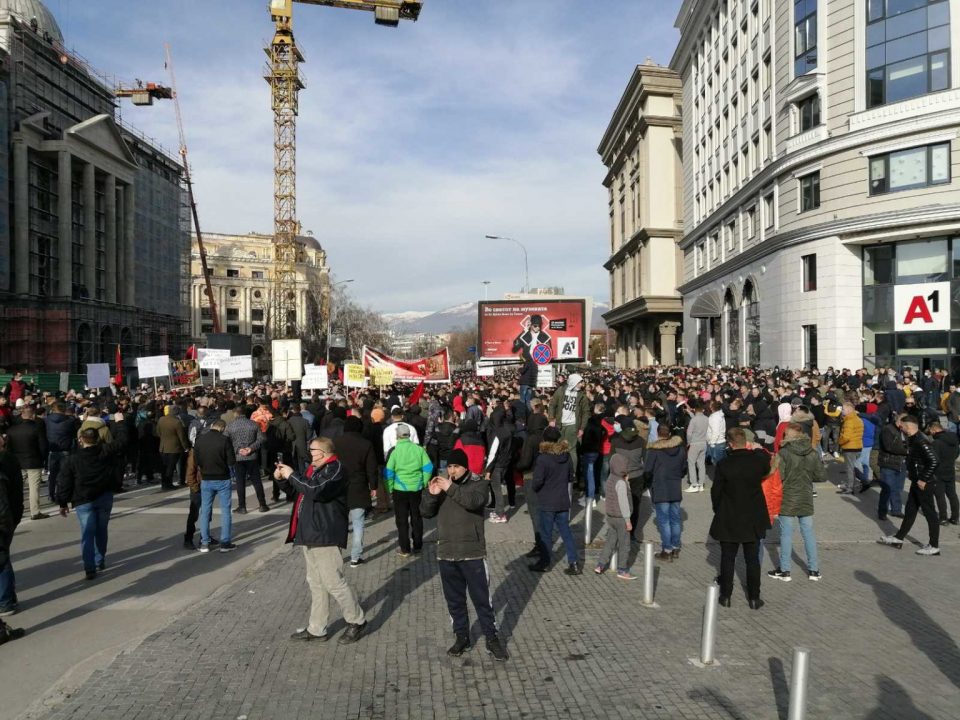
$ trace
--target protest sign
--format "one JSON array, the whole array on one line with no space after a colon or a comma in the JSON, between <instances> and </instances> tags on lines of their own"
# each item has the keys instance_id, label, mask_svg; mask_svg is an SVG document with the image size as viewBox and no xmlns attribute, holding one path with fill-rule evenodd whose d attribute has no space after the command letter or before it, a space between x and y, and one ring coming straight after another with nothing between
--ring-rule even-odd
<instances>
[{"instance_id":1,"label":"protest sign","mask_svg":"<svg viewBox=\"0 0 960 720\"><path fill-rule=\"evenodd\" d=\"M225 357L230 357L230 350L223 348L199 348L197 352L200 369L211 370L219 369L221 359Z\"/></svg>"},{"instance_id":2,"label":"protest sign","mask_svg":"<svg viewBox=\"0 0 960 720\"><path fill-rule=\"evenodd\" d=\"M99 363L95 364L87 364L87 379L86 384L88 388L95 389L109 387L110 383L110 365L105 363L102 364Z\"/></svg>"},{"instance_id":3,"label":"protest sign","mask_svg":"<svg viewBox=\"0 0 960 720\"><path fill-rule=\"evenodd\" d=\"M170 360L168 355L161 355L159 356L139 357L136 359L139 378L144 379L158 377L167 377L169 374L169 368Z\"/></svg>"},{"instance_id":4,"label":"protest sign","mask_svg":"<svg viewBox=\"0 0 960 720\"><path fill-rule=\"evenodd\" d=\"M176 360L172 362L171 389L179 389L188 388L200 385L200 368L197 360L193 359L186 359L182 360Z\"/></svg>"},{"instance_id":5,"label":"protest sign","mask_svg":"<svg viewBox=\"0 0 960 720\"><path fill-rule=\"evenodd\" d=\"M358 388L362 388L366 386L366 380L364 366L360 364L346 364L344 367L344 383L346 387Z\"/></svg>"},{"instance_id":6,"label":"protest sign","mask_svg":"<svg viewBox=\"0 0 960 720\"><path fill-rule=\"evenodd\" d=\"M230 356L221 358L218 372L220 379L224 381L246 379L253 378L252 355L241 355L239 356Z\"/></svg>"}]
</instances>

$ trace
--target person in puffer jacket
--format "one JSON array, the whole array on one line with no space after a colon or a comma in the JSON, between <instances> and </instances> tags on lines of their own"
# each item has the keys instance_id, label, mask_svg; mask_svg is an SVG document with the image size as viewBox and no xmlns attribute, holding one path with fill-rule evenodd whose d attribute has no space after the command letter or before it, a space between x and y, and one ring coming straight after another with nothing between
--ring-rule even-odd
<instances>
[{"instance_id":1,"label":"person in puffer jacket","mask_svg":"<svg viewBox=\"0 0 960 720\"><path fill-rule=\"evenodd\" d=\"M474 420L468 419L461 424L459 436L454 445L454 449L462 449L468 457L468 468L472 474L483 475L486 452L486 445L479 431L479 426Z\"/></svg>"},{"instance_id":2,"label":"person in puffer jacket","mask_svg":"<svg viewBox=\"0 0 960 720\"><path fill-rule=\"evenodd\" d=\"M629 572L628 559L630 549L631 515L631 503L629 487L626 480L627 460L623 455L613 455L610 461L610 471L605 483L605 506L607 525L607 535L603 551L594 572L602 575L607 569L615 552L618 560L617 577L624 580L637 579Z\"/></svg>"},{"instance_id":3,"label":"person in puffer jacket","mask_svg":"<svg viewBox=\"0 0 960 720\"><path fill-rule=\"evenodd\" d=\"M422 491L430 480L433 470L433 466L425 450L410 440L410 427L402 423L397 426L397 444L391 453L386 465L386 486L393 499L399 546L397 553L402 558L410 557L412 532L412 553L419 554L422 548L423 526L420 510Z\"/></svg>"},{"instance_id":4,"label":"person in puffer jacket","mask_svg":"<svg viewBox=\"0 0 960 720\"><path fill-rule=\"evenodd\" d=\"M671 436L671 429L664 424L657 427L658 440L650 445L645 461L644 470L651 482L651 496L654 504L656 520L662 543L661 552L656 555L661 560L672 560L679 557L681 545L681 519L680 506L682 498L682 481L687 472L687 460L682 438L678 436Z\"/></svg>"},{"instance_id":5,"label":"person in puffer jacket","mask_svg":"<svg viewBox=\"0 0 960 720\"><path fill-rule=\"evenodd\" d=\"M516 468L521 473L526 473L532 470L539 453L539 449L544 431L549 423L543 412L543 404L538 400L534 400L531 404L531 413L528 418L526 434ZM526 557L535 558L541 556L541 547L539 519L539 511L536 500L537 495L526 482L524 488L524 496L534 533L534 545L531 551L526 553Z\"/></svg>"},{"instance_id":6,"label":"person in puffer jacket","mask_svg":"<svg viewBox=\"0 0 960 720\"><path fill-rule=\"evenodd\" d=\"M625 477L631 494L631 504L632 508L630 517L631 531L631 537L635 539L639 531L637 527L641 500L644 489L644 457L646 442L633 424L627 425L620 421L615 424L614 429L620 428L611 440L612 455L620 455L626 459L627 464Z\"/></svg>"},{"instance_id":7,"label":"person in puffer jacket","mask_svg":"<svg viewBox=\"0 0 960 720\"><path fill-rule=\"evenodd\" d=\"M569 525L570 494L574 471L567 442L561 439L561 431L554 427L549 427L544 430L539 456L535 464L532 488L538 495L537 500L540 509L541 553L540 560L529 568L536 573L548 571L552 558L553 530L555 523L563 541L568 563L565 574L573 576L582 574L582 567Z\"/></svg>"}]
</instances>

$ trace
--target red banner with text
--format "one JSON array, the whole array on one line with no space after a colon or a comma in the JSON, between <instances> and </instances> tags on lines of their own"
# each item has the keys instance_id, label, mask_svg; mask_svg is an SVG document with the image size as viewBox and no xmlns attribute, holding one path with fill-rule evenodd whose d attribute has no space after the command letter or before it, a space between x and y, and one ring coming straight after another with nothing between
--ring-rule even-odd
<instances>
[{"instance_id":1,"label":"red banner with text","mask_svg":"<svg viewBox=\"0 0 960 720\"><path fill-rule=\"evenodd\" d=\"M412 360L403 360L391 357L379 351L368 347L363 347L363 363L366 373L372 375L374 370L390 370L393 374L393 382L424 383L446 383L451 381L448 349L445 348L428 357Z\"/></svg>"}]
</instances>

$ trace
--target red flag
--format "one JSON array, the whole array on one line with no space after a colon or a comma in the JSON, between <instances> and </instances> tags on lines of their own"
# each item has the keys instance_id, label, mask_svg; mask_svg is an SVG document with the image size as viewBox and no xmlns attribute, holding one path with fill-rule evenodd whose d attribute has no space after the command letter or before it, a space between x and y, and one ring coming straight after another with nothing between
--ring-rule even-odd
<instances>
[{"instance_id":1,"label":"red flag","mask_svg":"<svg viewBox=\"0 0 960 720\"><path fill-rule=\"evenodd\" d=\"M116 369L116 373L114 380L115 385L119 387L123 385L123 369L120 344L118 344L116 348L115 361Z\"/></svg>"},{"instance_id":2,"label":"red flag","mask_svg":"<svg viewBox=\"0 0 960 720\"><path fill-rule=\"evenodd\" d=\"M342 368L338 368L337 374L339 382L343 383L344 381L344 372Z\"/></svg>"},{"instance_id":3,"label":"red flag","mask_svg":"<svg viewBox=\"0 0 960 720\"><path fill-rule=\"evenodd\" d=\"M421 381L411 395L408 401L409 406L411 407L419 402L423 395L425 390L425 382Z\"/></svg>"},{"instance_id":4,"label":"red flag","mask_svg":"<svg viewBox=\"0 0 960 720\"><path fill-rule=\"evenodd\" d=\"M185 356L185 359L189 360L193 360L197 359L197 352L196 345L194 344L187 349Z\"/></svg>"}]
</instances>

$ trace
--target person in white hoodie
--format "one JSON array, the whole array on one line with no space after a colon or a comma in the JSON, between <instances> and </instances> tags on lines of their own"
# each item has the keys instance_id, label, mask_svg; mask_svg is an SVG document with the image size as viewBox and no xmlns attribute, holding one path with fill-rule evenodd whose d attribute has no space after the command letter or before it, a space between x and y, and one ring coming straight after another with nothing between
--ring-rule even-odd
<instances>
[{"instance_id":1,"label":"person in white hoodie","mask_svg":"<svg viewBox=\"0 0 960 720\"><path fill-rule=\"evenodd\" d=\"M711 413L708 419L707 438L707 456L715 466L726 456L726 423L722 408L722 404L719 401L713 400L710 405Z\"/></svg>"}]
</instances>

